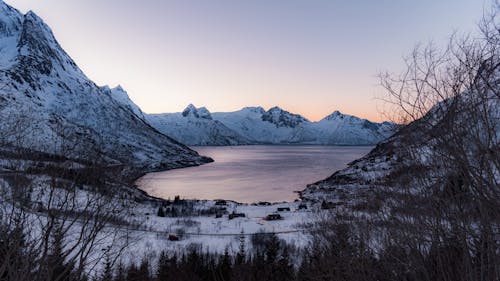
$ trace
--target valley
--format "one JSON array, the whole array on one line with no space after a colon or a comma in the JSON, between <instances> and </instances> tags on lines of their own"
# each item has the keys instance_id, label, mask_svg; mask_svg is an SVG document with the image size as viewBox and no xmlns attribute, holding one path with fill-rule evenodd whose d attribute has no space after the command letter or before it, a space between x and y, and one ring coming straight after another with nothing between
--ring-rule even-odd
<instances>
[{"instance_id":1,"label":"valley","mask_svg":"<svg viewBox=\"0 0 500 281\"><path fill-rule=\"evenodd\" d=\"M272 60L258 62L258 78L267 74L291 75L275 94L281 98L266 99L267 109L247 103L239 111L217 112L190 104L181 112L149 114L133 101L123 86L99 85L87 76L56 39L55 33L34 11L22 12L0 0L0 280L67 281L218 281L403 280L500 281L500 126L500 31L498 2L490 15L484 14L476 36L451 37L445 49L418 45L404 61L402 74L380 73L378 77L392 121L373 121L340 112L342 101L360 103L357 112L362 114L360 94L329 89L316 94L327 79L341 83L352 69L341 66L318 77L310 73L311 64L329 60L327 53L309 62L312 53L299 59L293 54L293 64L308 60L305 73L295 75L273 68L279 54L325 40L322 23L314 32L292 28L293 34L321 34L321 41L301 40L278 50L259 53L244 52L250 59L271 52ZM128 78L144 85L149 74L179 92L157 94L176 105L192 95L172 86L184 69L204 69L199 57L186 54L178 61L164 59L169 52L163 50L147 63L159 62L156 68L141 68L145 76ZM226 103L240 92L222 98L215 91L232 89L234 80L184 77L187 86L197 86L199 101ZM316 108L303 116L276 105L300 98L285 86L299 80L309 85L301 88L300 106L315 98L332 107L326 117L312 121L304 116L316 116ZM243 66L240 83L248 97L266 98L264 89L273 83L252 83L251 64ZM134 20L140 9L134 9L123 34L156 35L150 46L165 32L180 27L175 23L155 33ZM224 56L217 56L203 48L213 61L203 75L233 72ZM197 32L195 38L216 42L217 33ZM140 62L150 51L129 54ZM176 71L162 72L169 62L177 67ZM243 46L259 45L262 38L255 38ZM230 39L241 33L240 27L230 31ZM154 18L159 21L174 18L172 14ZM285 22L296 16L272 17ZM243 8L245 16L256 11ZM304 19L298 26L312 22ZM231 22L240 18L231 14ZM285 5L274 12L281 14ZM227 28L223 23L216 30Z\"/></svg>"}]
</instances>

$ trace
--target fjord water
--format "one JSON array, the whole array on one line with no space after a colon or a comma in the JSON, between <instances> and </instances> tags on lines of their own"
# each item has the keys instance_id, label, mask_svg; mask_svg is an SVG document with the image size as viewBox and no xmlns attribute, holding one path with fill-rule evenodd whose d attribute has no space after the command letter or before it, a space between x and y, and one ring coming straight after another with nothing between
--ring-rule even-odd
<instances>
[{"instance_id":1,"label":"fjord water","mask_svg":"<svg viewBox=\"0 0 500 281\"><path fill-rule=\"evenodd\" d=\"M191 199L225 199L248 203L262 201L277 202L295 200L298 196L295 191L303 190L306 185L328 177L337 170L344 168L346 164L366 154L373 147L361 146L329 146L253 145L251 146L193 147L202 155L212 157L215 162L200 166L147 174L137 181L137 186L151 195L167 199L178 195L182 198Z\"/></svg>"}]
</instances>

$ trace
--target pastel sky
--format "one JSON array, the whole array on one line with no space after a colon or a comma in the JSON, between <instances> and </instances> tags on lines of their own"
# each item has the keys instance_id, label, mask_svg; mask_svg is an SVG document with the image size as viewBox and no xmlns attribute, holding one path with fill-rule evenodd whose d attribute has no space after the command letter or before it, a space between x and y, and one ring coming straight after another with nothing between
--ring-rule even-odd
<instances>
[{"instance_id":1,"label":"pastel sky","mask_svg":"<svg viewBox=\"0 0 500 281\"><path fill-rule=\"evenodd\" d=\"M384 119L380 112L380 102L374 98L381 93L376 75L380 71L398 72L404 67L402 58L417 43L431 40L440 45L445 43L450 33L455 31L468 32L474 31L477 23L490 2L485 0L255 0L10 0L4 1L24 12L32 10L42 17L53 30L59 42L89 77L99 85L122 86L128 91L129 95L146 113L181 112L188 103L206 107L211 111L232 111L247 106L262 106L266 109L275 105L317 121L335 110L377 121Z\"/></svg>"}]
</instances>

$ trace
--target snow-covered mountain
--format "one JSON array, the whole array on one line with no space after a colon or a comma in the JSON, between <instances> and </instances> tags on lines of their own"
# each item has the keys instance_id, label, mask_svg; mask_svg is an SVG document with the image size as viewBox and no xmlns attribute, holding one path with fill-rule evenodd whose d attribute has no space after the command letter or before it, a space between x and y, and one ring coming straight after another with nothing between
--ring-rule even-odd
<instances>
[{"instance_id":1,"label":"snow-covered mountain","mask_svg":"<svg viewBox=\"0 0 500 281\"><path fill-rule=\"evenodd\" d=\"M119 87L113 89L97 86L83 73L58 43L49 27L36 14L31 11L24 15L0 0L0 115L2 119L0 126L0 140L3 144L81 159L96 161L103 161L148 170L165 169L200 164L210 160L200 156L189 148L154 129L144 121L144 116L138 107L131 102L124 90Z\"/></svg>"},{"instance_id":2,"label":"snow-covered mountain","mask_svg":"<svg viewBox=\"0 0 500 281\"><path fill-rule=\"evenodd\" d=\"M373 145L385 139L394 133L398 126L390 122L375 123L349 115L345 115L337 111L318 122L311 122L300 115L291 113L278 107L271 108L267 111L260 107L246 107L238 111L210 113L205 107L199 108L189 105L182 113L148 114L147 119L154 127L184 143L195 145L229 145L252 144L308 144L331 145Z\"/></svg>"},{"instance_id":3,"label":"snow-covered mountain","mask_svg":"<svg viewBox=\"0 0 500 281\"><path fill-rule=\"evenodd\" d=\"M143 120L147 119L146 118L145 115L142 111L129 97L126 91L119 85L118 86L114 88L109 88L108 86L100 87L105 91L109 91L111 96L117 101L124 107L132 111L132 112Z\"/></svg>"},{"instance_id":4,"label":"snow-covered mountain","mask_svg":"<svg viewBox=\"0 0 500 281\"><path fill-rule=\"evenodd\" d=\"M398 127L394 124L389 122L377 123L372 122L365 119L361 119L357 117L343 114L338 111L336 111L317 122L312 124L313 129L316 133L316 142L322 144L334 144L351 145L349 144L363 145L376 144L393 134Z\"/></svg>"},{"instance_id":5,"label":"snow-covered mountain","mask_svg":"<svg viewBox=\"0 0 500 281\"><path fill-rule=\"evenodd\" d=\"M190 145L237 145L250 144L251 141L232 130L219 121L213 119L209 111L205 107L197 108L191 104L181 113L153 114L147 115L147 119L151 125L163 133L168 135L181 142Z\"/></svg>"},{"instance_id":6,"label":"snow-covered mountain","mask_svg":"<svg viewBox=\"0 0 500 281\"><path fill-rule=\"evenodd\" d=\"M332 145L373 145L385 139L394 133L398 126L392 123L387 122L381 123L374 123L354 116L346 115L336 111L318 122L312 122L297 114L291 113L278 107L274 107L266 111L260 107L248 107L235 112L223 113L212 113L213 118L223 123L231 129L248 138L260 143L283 144L309 144Z\"/></svg>"},{"instance_id":7,"label":"snow-covered mountain","mask_svg":"<svg viewBox=\"0 0 500 281\"><path fill-rule=\"evenodd\" d=\"M283 144L301 143L310 141L309 137L312 132L306 131L310 128L307 125L311 123L305 118L299 115L290 113L278 107L274 107L266 111L261 107L247 107L238 111L225 113L221 112L212 114L213 118L221 122L226 126L256 143Z\"/></svg>"}]
</instances>

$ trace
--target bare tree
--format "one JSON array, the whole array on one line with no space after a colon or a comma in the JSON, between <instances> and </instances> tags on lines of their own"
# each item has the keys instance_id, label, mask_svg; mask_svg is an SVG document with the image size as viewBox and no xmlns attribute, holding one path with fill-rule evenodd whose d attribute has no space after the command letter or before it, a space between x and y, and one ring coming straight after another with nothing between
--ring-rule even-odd
<instances>
[{"instance_id":1,"label":"bare tree","mask_svg":"<svg viewBox=\"0 0 500 281\"><path fill-rule=\"evenodd\" d=\"M25 147L21 149L9 141L6 151L2 151L2 157L7 163L8 170L0 172L0 237L0 279L13 280L82 280L106 259L109 264L113 265L127 245L128 237L127 223L123 218L127 205L119 192L112 192L123 188L122 183L111 178L106 165L99 157L95 161L83 160L72 160L63 155L70 155L72 151L67 150L82 148L59 143L55 154L38 152ZM62 129L57 132L64 134L67 130Z\"/></svg>"},{"instance_id":2,"label":"bare tree","mask_svg":"<svg viewBox=\"0 0 500 281\"><path fill-rule=\"evenodd\" d=\"M400 144L406 146L407 164L404 175L393 178L388 184L392 200L386 200L387 207L381 217L388 227L386 238L386 248L396 245L416 254L404 257L405 263L419 273L417 280L498 280L500 276L500 145L500 40L499 3L494 3L493 13L484 17L480 25L480 35L452 36L446 48L441 50L432 45L416 47L406 61L406 71L399 75L380 74L381 84L386 90L386 95L383 99L393 110L399 121L409 125L398 135L407 139Z\"/></svg>"}]
</instances>

